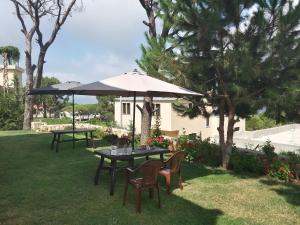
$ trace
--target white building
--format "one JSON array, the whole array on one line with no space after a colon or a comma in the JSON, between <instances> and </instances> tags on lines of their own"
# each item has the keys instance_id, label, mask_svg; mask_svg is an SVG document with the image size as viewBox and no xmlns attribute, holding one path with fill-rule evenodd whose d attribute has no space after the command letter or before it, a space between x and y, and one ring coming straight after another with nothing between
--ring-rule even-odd
<instances>
[{"instance_id":1,"label":"white building","mask_svg":"<svg viewBox=\"0 0 300 225\"><path fill-rule=\"evenodd\" d=\"M14 78L15 76L18 80L20 85L22 85L22 74L24 70L17 65L8 65L7 68L7 79L9 88L14 86ZM0 86L4 86L4 67L3 65L0 65Z\"/></svg>"},{"instance_id":2,"label":"white building","mask_svg":"<svg viewBox=\"0 0 300 225\"><path fill-rule=\"evenodd\" d=\"M217 128L219 124L219 117L213 115L208 118L202 117L204 116L199 116L193 119L189 119L188 117L182 117L172 108L172 104L177 98L153 98L153 104L155 104L155 108L160 108L154 113L159 113L161 118L161 130L172 131L179 130L181 135L185 129L186 134L194 133L201 134L202 138L206 138L210 137L214 138L218 133ZM115 99L115 113L114 117L116 122L120 127L127 128L132 124L133 108L133 98L121 98L123 97ZM136 108L136 121L135 119L137 133L140 133L141 129L141 114L138 108ZM239 127L241 131L245 131L245 120L240 118L240 122L236 123L236 127ZM136 100L136 104L142 107L143 105L143 98L139 97ZM155 116L153 116L152 125L156 124L155 123ZM225 122L226 125L226 119Z\"/></svg>"}]
</instances>

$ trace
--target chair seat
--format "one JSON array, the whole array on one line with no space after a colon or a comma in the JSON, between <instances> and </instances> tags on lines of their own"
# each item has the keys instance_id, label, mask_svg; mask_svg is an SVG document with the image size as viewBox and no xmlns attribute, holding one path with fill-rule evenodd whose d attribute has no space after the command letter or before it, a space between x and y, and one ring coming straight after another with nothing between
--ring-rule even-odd
<instances>
[{"instance_id":1,"label":"chair seat","mask_svg":"<svg viewBox=\"0 0 300 225\"><path fill-rule=\"evenodd\" d=\"M134 178L136 179L131 179L130 178L129 183L137 188L143 187L142 186L143 178Z\"/></svg>"},{"instance_id":2,"label":"chair seat","mask_svg":"<svg viewBox=\"0 0 300 225\"><path fill-rule=\"evenodd\" d=\"M159 171L159 174L165 176L170 174L171 173L170 169L163 169Z\"/></svg>"}]
</instances>

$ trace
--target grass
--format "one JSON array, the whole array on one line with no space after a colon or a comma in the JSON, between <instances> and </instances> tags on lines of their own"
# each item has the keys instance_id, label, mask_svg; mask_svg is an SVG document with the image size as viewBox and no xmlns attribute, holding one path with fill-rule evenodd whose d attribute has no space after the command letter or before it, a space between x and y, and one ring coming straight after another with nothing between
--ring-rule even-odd
<instances>
[{"instance_id":1,"label":"grass","mask_svg":"<svg viewBox=\"0 0 300 225\"><path fill-rule=\"evenodd\" d=\"M38 134L31 132L16 131L12 132L0 132L0 224L131 224L152 224L156 225L179 224L203 224L207 225L222 224L300 224L300 187L275 182L264 177L257 178L249 176L242 177L220 169L187 163L183 165L183 174L185 181L183 192L176 188L171 195L167 197L161 180L162 192L161 190L162 208L158 210L156 200L149 200L145 192L142 201L142 214L138 215L134 210L134 197L133 190L129 188L128 204L123 208L122 203L123 185L124 181L122 172L118 174L116 188L114 197L109 195L109 181L107 172L102 173L100 186L93 186L93 179L99 159L93 155L91 149L85 149L84 142L76 143L76 149L72 150L71 143L62 143L59 154L50 150L51 134Z\"/></svg>"}]
</instances>

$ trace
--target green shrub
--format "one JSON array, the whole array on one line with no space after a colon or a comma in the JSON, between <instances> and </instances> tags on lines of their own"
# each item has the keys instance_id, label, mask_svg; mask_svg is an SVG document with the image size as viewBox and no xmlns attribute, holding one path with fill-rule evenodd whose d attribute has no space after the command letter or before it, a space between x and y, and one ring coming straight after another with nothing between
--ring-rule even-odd
<instances>
[{"instance_id":1,"label":"green shrub","mask_svg":"<svg viewBox=\"0 0 300 225\"><path fill-rule=\"evenodd\" d=\"M113 144L118 137L117 135L113 134L107 134L103 136L102 139L103 141L108 143Z\"/></svg>"},{"instance_id":2,"label":"green shrub","mask_svg":"<svg viewBox=\"0 0 300 225\"><path fill-rule=\"evenodd\" d=\"M186 156L187 160L192 161L199 161L207 165L212 166L216 166L220 165L220 153L219 146L215 144L210 142L210 139L200 140L202 139L198 136L193 135L191 136L187 135L183 135L178 138L177 143L177 149L183 150L186 154Z\"/></svg>"},{"instance_id":3,"label":"green shrub","mask_svg":"<svg viewBox=\"0 0 300 225\"><path fill-rule=\"evenodd\" d=\"M94 131L94 136L97 138L103 139L103 138L106 134L104 130L101 128L97 128L95 132Z\"/></svg>"},{"instance_id":4,"label":"green shrub","mask_svg":"<svg viewBox=\"0 0 300 225\"><path fill-rule=\"evenodd\" d=\"M276 160L271 166L269 175L280 180L285 181L289 181L289 178L293 178L293 173L292 173L290 168L288 164L289 163L284 162L280 160Z\"/></svg>"},{"instance_id":5,"label":"green shrub","mask_svg":"<svg viewBox=\"0 0 300 225\"><path fill-rule=\"evenodd\" d=\"M248 130L249 131L262 129L269 128L277 126L276 122L275 120L268 117L263 114L257 114L259 115L255 115L247 119L246 120L246 130Z\"/></svg>"},{"instance_id":6,"label":"green shrub","mask_svg":"<svg viewBox=\"0 0 300 225\"><path fill-rule=\"evenodd\" d=\"M167 139L163 137L151 137L149 138L148 138L146 142L147 144L147 145L160 147L163 148L168 148L169 144L170 146L170 141Z\"/></svg>"},{"instance_id":7,"label":"green shrub","mask_svg":"<svg viewBox=\"0 0 300 225\"><path fill-rule=\"evenodd\" d=\"M235 171L237 173L248 173L263 174L263 163L257 155L256 153L249 153L244 151L236 150L238 149L233 149L230 159L230 164L234 172Z\"/></svg>"},{"instance_id":8,"label":"green shrub","mask_svg":"<svg viewBox=\"0 0 300 225\"><path fill-rule=\"evenodd\" d=\"M70 124L72 123L72 119L70 118L65 117L61 118L34 118L34 121L37 122L44 122L48 124L48 125L61 124Z\"/></svg>"},{"instance_id":9,"label":"green shrub","mask_svg":"<svg viewBox=\"0 0 300 225\"><path fill-rule=\"evenodd\" d=\"M294 164L300 164L300 155L295 153L296 152L283 152L281 153L280 154L280 155L285 156L288 158L289 163Z\"/></svg>"},{"instance_id":10,"label":"green shrub","mask_svg":"<svg viewBox=\"0 0 300 225\"><path fill-rule=\"evenodd\" d=\"M271 143L270 141L266 141L264 145L262 146L261 150L265 155L269 164L271 164L273 161L277 156L277 154L275 152L275 148Z\"/></svg>"}]
</instances>

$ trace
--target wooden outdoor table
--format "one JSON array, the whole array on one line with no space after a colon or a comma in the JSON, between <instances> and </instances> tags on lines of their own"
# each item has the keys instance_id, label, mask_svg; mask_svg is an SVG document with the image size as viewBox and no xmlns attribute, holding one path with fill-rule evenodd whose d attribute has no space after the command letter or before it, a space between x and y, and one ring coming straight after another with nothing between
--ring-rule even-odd
<instances>
[{"instance_id":1,"label":"wooden outdoor table","mask_svg":"<svg viewBox=\"0 0 300 225\"><path fill-rule=\"evenodd\" d=\"M59 146L60 143L67 142L71 142L73 141L73 137L72 139L62 139L62 136L66 134L73 134L73 130L52 130L51 132L53 135L53 137L51 145L51 150L53 150L54 146L55 143L56 145L56 152L58 152ZM80 141L84 140L86 141L86 145L88 148L90 140L92 143L93 148L94 148L93 131L94 133L95 129L75 129L74 132L76 134L81 133L85 134L85 138L75 138L74 141ZM87 136L90 134L90 137Z\"/></svg>"},{"instance_id":2,"label":"wooden outdoor table","mask_svg":"<svg viewBox=\"0 0 300 225\"><path fill-rule=\"evenodd\" d=\"M131 154L127 152L131 151L130 150L129 146L128 148L119 148L114 150L118 153L114 154L111 154L112 150L108 149L95 151L94 153L100 156L100 160L96 173L94 181L95 185L98 185L101 170L109 170L110 172L110 195L114 195L115 178L115 174L118 169L117 165L117 161L128 161L128 166L133 167L134 163L134 158L146 156L147 159L150 155L160 155L160 159L163 160L163 154L169 152L169 150L161 148L156 147L149 149L151 150L143 149L135 149ZM103 166L105 157L111 160L110 166Z\"/></svg>"}]
</instances>

